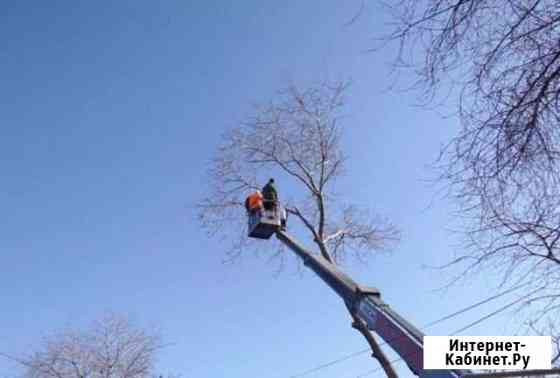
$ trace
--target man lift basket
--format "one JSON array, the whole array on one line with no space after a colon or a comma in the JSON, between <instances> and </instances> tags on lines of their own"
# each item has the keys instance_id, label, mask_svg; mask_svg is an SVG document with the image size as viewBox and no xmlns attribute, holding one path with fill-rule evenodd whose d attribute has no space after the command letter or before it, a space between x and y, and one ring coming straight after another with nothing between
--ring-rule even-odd
<instances>
[{"instance_id":1,"label":"man lift basket","mask_svg":"<svg viewBox=\"0 0 560 378\"><path fill-rule=\"evenodd\" d=\"M263 199L262 194L258 191L248 196L245 204L248 214L248 236L250 237L262 239L268 239L279 229L285 225L284 219L285 221L284 211L276 201L271 204L266 204L267 200Z\"/></svg>"}]
</instances>

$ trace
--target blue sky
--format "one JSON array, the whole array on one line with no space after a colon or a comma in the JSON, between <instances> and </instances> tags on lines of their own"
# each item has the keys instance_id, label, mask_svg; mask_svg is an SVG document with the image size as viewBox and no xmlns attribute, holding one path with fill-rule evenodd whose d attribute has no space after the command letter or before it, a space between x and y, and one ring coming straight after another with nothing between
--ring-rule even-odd
<instances>
[{"instance_id":1,"label":"blue sky","mask_svg":"<svg viewBox=\"0 0 560 378\"><path fill-rule=\"evenodd\" d=\"M5 1L0 12L0 169L2 173L0 245L1 352L16 354L29 350L42 336L67 325L81 327L107 311L130 314L140 325L160 327L166 341L173 344L160 352L158 366L162 372L180 373L184 377L287 377L361 349L366 344L352 328L341 301L310 272L299 272L294 257L282 275L274 277L275 265L249 255L234 265L222 265L224 246L205 236L196 221L192 206L205 190L204 171L223 133L251 110L251 104L270 99L277 90L292 82L305 85L318 80L348 78L353 82L349 93L344 144L349 156L348 172L339 188L364 206L378 210L402 228L403 240L393 253L374 257L367 266L349 265L344 268L360 282L381 288L384 299L419 327L487 296L496 282L491 274L443 292L437 291L450 275L424 267L449 261L456 241L448 230L457 224L450 215L452 204L441 198L426 181L433 173L427 167L437 156L439 147L458 130L456 119L442 119L435 112L415 106L419 92L389 92L394 45L375 52L365 52L387 28L387 16L371 4L353 25L346 25L360 7L360 1L284 2L155 1L120 1L113 2L61 1ZM366 354L307 376L352 378L378 366ZM509 313L473 328L471 334L503 334L517 330ZM499 306L495 304L432 328L428 333L447 334ZM9 376L18 370L10 361L0 360L0 375ZM409 85L414 78L404 73L399 82Z\"/></svg>"}]
</instances>

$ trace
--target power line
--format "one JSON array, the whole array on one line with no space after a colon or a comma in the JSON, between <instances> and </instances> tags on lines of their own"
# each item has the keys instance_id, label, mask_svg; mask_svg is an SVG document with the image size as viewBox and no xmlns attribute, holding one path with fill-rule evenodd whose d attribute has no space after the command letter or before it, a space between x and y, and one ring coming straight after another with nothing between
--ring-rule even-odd
<instances>
[{"instance_id":1,"label":"power line","mask_svg":"<svg viewBox=\"0 0 560 378\"><path fill-rule=\"evenodd\" d=\"M535 293L543 289L543 287L541 287L505 305L485 316L459 329L452 333L453 336L466 330L488 319L526 299L531 296ZM358 375L357 378L362 378L374 373L382 370L382 368L376 368L371 370L364 373ZM403 357L400 357L390 361L391 364L404 361Z\"/></svg>"},{"instance_id":2,"label":"power line","mask_svg":"<svg viewBox=\"0 0 560 378\"><path fill-rule=\"evenodd\" d=\"M298 374L290 376L290 378L299 378L317 371L321 370L325 368L339 363L357 356L365 353L369 351L371 349L367 348L347 355L331 361L317 366L315 367Z\"/></svg>"},{"instance_id":3,"label":"power line","mask_svg":"<svg viewBox=\"0 0 560 378\"><path fill-rule=\"evenodd\" d=\"M453 313L436 320L426 325L421 328L427 328L435 325L439 323L457 316L462 314L475 308L492 301L528 285L529 285L529 281L525 283L521 284L489 297L485 299L468 306Z\"/></svg>"},{"instance_id":4,"label":"power line","mask_svg":"<svg viewBox=\"0 0 560 378\"><path fill-rule=\"evenodd\" d=\"M443 317L435 320L421 327L424 329L431 327L437 324L450 319L473 309L494 300L519 289L520 288L528 285L530 283L526 282L486 298L482 300ZM341 357L337 359L327 362L297 374L290 376L290 378L300 378L315 372L350 359L369 352L371 348L366 348ZM387 345L387 342L381 342L379 346Z\"/></svg>"},{"instance_id":5,"label":"power line","mask_svg":"<svg viewBox=\"0 0 560 378\"><path fill-rule=\"evenodd\" d=\"M524 300L532 295L537 292L543 289L545 287L539 287L526 295L504 306L503 306L489 314L455 331L452 335L455 335L464 331L480 323L497 314L518 303Z\"/></svg>"},{"instance_id":6,"label":"power line","mask_svg":"<svg viewBox=\"0 0 560 378\"><path fill-rule=\"evenodd\" d=\"M376 368L365 372L358 375L357 378L362 378L377 372L383 369L381 368ZM390 361L390 363L391 365L405 361L401 358L397 358L395 359Z\"/></svg>"}]
</instances>

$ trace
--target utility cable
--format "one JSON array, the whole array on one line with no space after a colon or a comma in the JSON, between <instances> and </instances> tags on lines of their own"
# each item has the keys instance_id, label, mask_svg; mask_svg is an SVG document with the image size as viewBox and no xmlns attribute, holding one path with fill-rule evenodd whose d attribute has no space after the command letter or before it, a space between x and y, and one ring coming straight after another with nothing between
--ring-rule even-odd
<instances>
[{"instance_id":1,"label":"utility cable","mask_svg":"<svg viewBox=\"0 0 560 378\"><path fill-rule=\"evenodd\" d=\"M366 353L372 349L367 348L366 349L360 350L355 352L339 358L322 364L310 369L298 374L290 376L290 378L297 378L302 377L331 366L342 362L360 355Z\"/></svg>"},{"instance_id":2,"label":"utility cable","mask_svg":"<svg viewBox=\"0 0 560 378\"><path fill-rule=\"evenodd\" d=\"M452 335L454 336L490 318L496 315L510 307L522 301L531 296L537 292L543 289L545 287L540 287L521 297L510 303L503 306L489 314L463 327L455 331Z\"/></svg>"}]
</instances>

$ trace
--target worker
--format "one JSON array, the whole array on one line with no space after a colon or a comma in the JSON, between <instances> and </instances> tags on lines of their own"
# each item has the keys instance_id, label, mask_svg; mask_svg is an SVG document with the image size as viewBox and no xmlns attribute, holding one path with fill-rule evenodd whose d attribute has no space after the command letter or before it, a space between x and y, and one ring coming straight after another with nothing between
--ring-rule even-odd
<instances>
[{"instance_id":1,"label":"worker","mask_svg":"<svg viewBox=\"0 0 560 378\"><path fill-rule=\"evenodd\" d=\"M278 200L278 196L277 191L274 185L274 179L270 178L267 184L263 187L262 192L263 197L264 201L264 208L267 210L273 210L276 208Z\"/></svg>"},{"instance_id":2,"label":"worker","mask_svg":"<svg viewBox=\"0 0 560 378\"><path fill-rule=\"evenodd\" d=\"M259 211L263 206L263 196L260 191L256 191L248 196L245 202L245 206L249 214L250 213L255 213Z\"/></svg>"}]
</instances>

